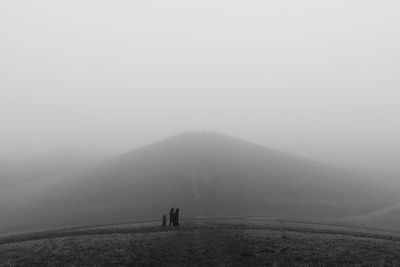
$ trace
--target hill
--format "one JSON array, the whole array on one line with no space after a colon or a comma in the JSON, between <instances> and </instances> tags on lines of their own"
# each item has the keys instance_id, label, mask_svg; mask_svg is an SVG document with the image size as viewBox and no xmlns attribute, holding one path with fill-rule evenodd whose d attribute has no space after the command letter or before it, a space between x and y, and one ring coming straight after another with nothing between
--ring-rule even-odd
<instances>
[{"instance_id":1,"label":"hill","mask_svg":"<svg viewBox=\"0 0 400 267\"><path fill-rule=\"evenodd\" d=\"M21 231L90 224L114 223L134 219L159 218L171 207L180 207L183 216L190 217L272 216L334 218L365 214L382 208L394 202L395 196L387 193L387 189L372 181L358 175L319 163L235 138L215 133L188 132L140 148L105 162L95 167L78 173L42 179L26 184L0 195L0 232Z\"/></svg>"}]
</instances>

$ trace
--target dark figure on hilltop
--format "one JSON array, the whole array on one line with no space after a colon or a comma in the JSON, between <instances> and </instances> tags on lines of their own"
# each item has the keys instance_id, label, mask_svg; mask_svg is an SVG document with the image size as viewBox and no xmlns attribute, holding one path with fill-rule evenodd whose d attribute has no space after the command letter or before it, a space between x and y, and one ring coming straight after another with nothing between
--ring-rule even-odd
<instances>
[{"instance_id":1,"label":"dark figure on hilltop","mask_svg":"<svg viewBox=\"0 0 400 267\"><path fill-rule=\"evenodd\" d=\"M162 220L162 226L165 227L167 222L167 215L163 215Z\"/></svg>"},{"instance_id":2,"label":"dark figure on hilltop","mask_svg":"<svg viewBox=\"0 0 400 267\"><path fill-rule=\"evenodd\" d=\"M175 226L179 226L179 209L178 207L175 211L173 218L174 218L173 225Z\"/></svg>"},{"instance_id":3,"label":"dark figure on hilltop","mask_svg":"<svg viewBox=\"0 0 400 267\"><path fill-rule=\"evenodd\" d=\"M174 208L171 208L169 212L169 226L170 226L174 224Z\"/></svg>"}]
</instances>

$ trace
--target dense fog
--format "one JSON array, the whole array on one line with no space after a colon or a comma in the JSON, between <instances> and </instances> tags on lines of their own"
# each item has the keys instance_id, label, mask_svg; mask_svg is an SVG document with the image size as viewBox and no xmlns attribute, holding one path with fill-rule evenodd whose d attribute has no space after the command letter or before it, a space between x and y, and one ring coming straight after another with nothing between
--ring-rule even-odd
<instances>
[{"instance_id":1,"label":"dense fog","mask_svg":"<svg viewBox=\"0 0 400 267\"><path fill-rule=\"evenodd\" d=\"M74 150L73 155L83 155L90 162L127 151L186 130L212 130L299 155L336 165L370 171L375 169L391 173L400 172L398 161L400 154L400 126L399 85L400 59L399 48L400 4L396 1L251 1L199 1L87 1L1 1L0 6L0 165L9 166L54 154L64 155L64 150Z\"/></svg>"},{"instance_id":2,"label":"dense fog","mask_svg":"<svg viewBox=\"0 0 400 267\"><path fill-rule=\"evenodd\" d=\"M400 33L400 1L392 0L253 0L249 1L229 0L67 0L0 0L0 266L400 266Z\"/></svg>"}]
</instances>

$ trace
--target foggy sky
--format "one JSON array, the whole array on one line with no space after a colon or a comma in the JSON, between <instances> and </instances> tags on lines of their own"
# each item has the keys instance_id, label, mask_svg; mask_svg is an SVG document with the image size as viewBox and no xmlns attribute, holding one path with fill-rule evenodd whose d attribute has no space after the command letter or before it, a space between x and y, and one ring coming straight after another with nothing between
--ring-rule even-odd
<instances>
[{"instance_id":1,"label":"foggy sky","mask_svg":"<svg viewBox=\"0 0 400 267\"><path fill-rule=\"evenodd\" d=\"M333 163L400 170L400 117L400 76L400 4L396 1L170 1L81 1L27 1L2 0L0 6L0 158L16 157L26 154L44 153L57 148L70 146L105 151L111 154L120 153L183 131L194 130L216 131L293 153Z\"/></svg>"}]
</instances>

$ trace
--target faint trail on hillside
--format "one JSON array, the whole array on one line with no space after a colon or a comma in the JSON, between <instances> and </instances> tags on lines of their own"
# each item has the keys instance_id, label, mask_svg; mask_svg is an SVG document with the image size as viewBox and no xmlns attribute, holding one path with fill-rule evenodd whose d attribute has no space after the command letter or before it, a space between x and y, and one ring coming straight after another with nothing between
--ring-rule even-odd
<instances>
[{"instance_id":1,"label":"faint trail on hillside","mask_svg":"<svg viewBox=\"0 0 400 267\"><path fill-rule=\"evenodd\" d=\"M359 220L364 220L368 221L385 214L396 210L400 208L400 202L397 202L385 208L377 210L373 212L358 216L352 217L349 218L355 218Z\"/></svg>"},{"instance_id":2,"label":"faint trail on hillside","mask_svg":"<svg viewBox=\"0 0 400 267\"><path fill-rule=\"evenodd\" d=\"M194 194L196 198L201 198L201 193L198 186L200 184L204 186L203 190L209 187L210 181L209 169L208 156L207 157L208 151L208 143L205 137L200 134L197 138L196 143L197 147L196 151L198 151L194 159L192 164L191 183Z\"/></svg>"},{"instance_id":3,"label":"faint trail on hillside","mask_svg":"<svg viewBox=\"0 0 400 267\"><path fill-rule=\"evenodd\" d=\"M191 179L191 184L194 195L196 199L200 198L200 196L197 186L196 182L198 178L194 175L193 174L191 178L190 181Z\"/></svg>"}]
</instances>

